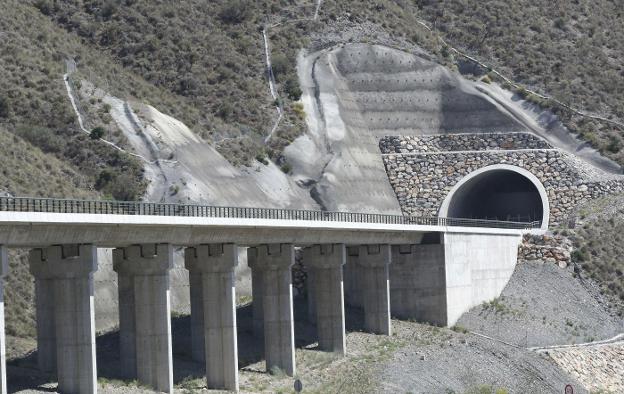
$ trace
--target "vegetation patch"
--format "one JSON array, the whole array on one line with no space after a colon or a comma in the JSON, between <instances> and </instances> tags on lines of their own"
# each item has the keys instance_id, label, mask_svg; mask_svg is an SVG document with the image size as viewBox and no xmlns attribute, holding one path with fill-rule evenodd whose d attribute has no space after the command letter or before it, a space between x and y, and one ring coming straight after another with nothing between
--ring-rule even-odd
<instances>
[{"instance_id":1,"label":"vegetation patch","mask_svg":"<svg viewBox=\"0 0 624 394\"><path fill-rule=\"evenodd\" d=\"M624 195L617 195L600 199L580 207L568 222L574 223L573 229L568 230L575 248L571 256L578 272L591 278L600 284L601 291L611 299L618 310L620 316L624 316L624 261L622 257L624 253Z\"/></svg>"}]
</instances>

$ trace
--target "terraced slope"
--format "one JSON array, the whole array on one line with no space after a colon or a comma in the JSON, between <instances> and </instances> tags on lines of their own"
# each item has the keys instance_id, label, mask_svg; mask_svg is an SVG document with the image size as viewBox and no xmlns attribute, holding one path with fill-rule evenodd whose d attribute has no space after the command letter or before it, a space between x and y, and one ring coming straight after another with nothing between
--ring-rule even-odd
<instances>
[{"instance_id":1,"label":"terraced slope","mask_svg":"<svg viewBox=\"0 0 624 394\"><path fill-rule=\"evenodd\" d=\"M386 135L417 135L443 133L480 133L529 131L540 135L550 141L553 145L584 158L586 166L599 168L595 171L620 171L619 166L605 158L569 133L552 114L518 102L520 98L504 94L501 89L482 82L470 81L429 60L427 55L415 46L406 45L402 50L386 46L359 43L335 46L313 53L301 55L298 69L303 92L302 98L307 116L308 131L285 150L285 156L292 165L294 178L301 186L310 187L312 194L321 205L331 210L362 210L398 212L398 207L379 156L378 140Z\"/></svg>"}]
</instances>

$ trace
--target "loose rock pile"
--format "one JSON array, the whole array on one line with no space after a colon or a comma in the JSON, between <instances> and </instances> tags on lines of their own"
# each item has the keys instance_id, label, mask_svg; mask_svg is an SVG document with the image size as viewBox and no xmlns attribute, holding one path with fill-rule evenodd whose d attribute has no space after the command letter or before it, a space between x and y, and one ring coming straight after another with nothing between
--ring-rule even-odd
<instances>
[{"instance_id":1,"label":"loose rock pile","mask_svg":"<svg viewBox=\"0 0 624 394\"><path fill-rule=\"evenodd\" d=\"M587 347L580 347L565 349L550 350L549 355L561 368L569 373L580 381L588 390L615 393L624 393L624 342Z\"/></svg>"}]
</instances>

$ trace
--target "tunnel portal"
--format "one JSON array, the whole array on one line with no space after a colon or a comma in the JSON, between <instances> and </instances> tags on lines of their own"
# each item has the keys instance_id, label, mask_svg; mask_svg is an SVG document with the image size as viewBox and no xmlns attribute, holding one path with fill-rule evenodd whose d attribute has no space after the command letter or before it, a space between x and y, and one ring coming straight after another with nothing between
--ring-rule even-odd
<instances>
[{"instance_id":1,"label":"tunnel portal","mask_svg":"<svg viewBox=\"0 0 624 394\"><path fill-rule=\"evenodd\" d=\"M460 185L450 197L448 208L447 217L527 222L538 221L544 222L544 215L545 211L544 202L536 184L530 179L518 172L507 169L492 169L473 176L468 176L466 181Z\"/></svg>"}]
</instances>

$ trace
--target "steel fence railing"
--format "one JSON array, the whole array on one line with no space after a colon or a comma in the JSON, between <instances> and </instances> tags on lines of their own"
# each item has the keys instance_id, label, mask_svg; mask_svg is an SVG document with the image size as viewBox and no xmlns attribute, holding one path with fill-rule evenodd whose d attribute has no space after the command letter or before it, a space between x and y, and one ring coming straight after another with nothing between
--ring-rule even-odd
<instances>
[{"instance_id":1,"label":"steel fence railing","mask_svg":"<svg viewBox=\"0 0 624 394\"><path fill-rule=\"evenodd\" d=\"M540 228L542 222L538 221L527 222L461 218L427 217L382 214L285 209L242 207L213 206L193 204L160 203L95 200L82 200L18 197L0 197L0 211L82 214L165 216L252 219L294 220L386 224L417 225L482 227L516 229L529 229Z\"/></svg>"}]
</instances>

